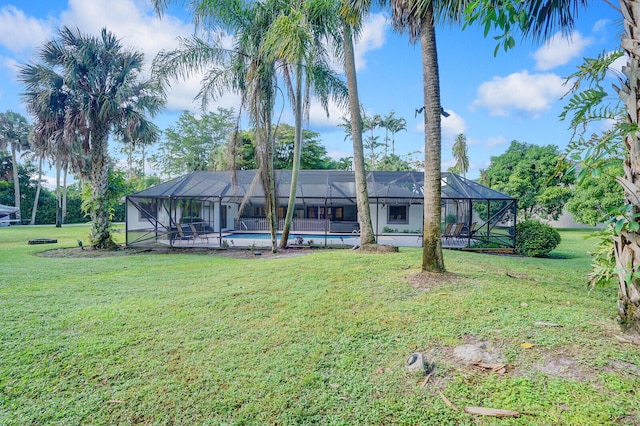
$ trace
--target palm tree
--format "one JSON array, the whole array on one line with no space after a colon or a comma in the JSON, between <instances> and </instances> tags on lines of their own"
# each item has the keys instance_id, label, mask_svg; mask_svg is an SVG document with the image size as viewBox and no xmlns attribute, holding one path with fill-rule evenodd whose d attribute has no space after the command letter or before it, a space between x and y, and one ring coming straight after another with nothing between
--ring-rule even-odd
<instances>
[{"instance_id":1,"label":"palm tree","mask_svg":"<svg viewBox=\"0 0 640 426\"><path fill-rule=\"evenodd\" d=\"M425 148L424 189L424 216L422 270L433 272L445 272L445 267L442 253L441 232L440 224L441 217L441 107L435 25L434 2L429 0L391 0L392 18L394 27L401 31L408 31L411 43L420 40L422 56L424 100ZM447 5L439 4L443 11Z\"/></svg>"},{"instance_id":2,"label":"palm tree","mask_svg":"<svg viewBox=\"0 0 640 426\"><path fill-rule=\"evenodd\" d=\"M479 172L479 176L480 174L478 181L481 184L485 186L490 187L490 179L489 177L486 169L480 169Z\"/></svg>"},{"instance_id":3,"label":"palm tree","mask_svg":"<svg viewBox=\"0 0 640 426\"><path fill-rule=\"evenodd\" d=\"M15 206L18 210L16 213L16 218L21 220L21 199L18 168L18 158L17 153L29 149L29 138L30 126L24 116L12 111L7 111L0 114L0 150L10 148L12 159L12 169L14 184L14 192Z\"/></svg>"},{"instance_id":4,"label":"palm tree","mask_svg":"<svg viewBox=\"0 0 640 426\"><path fill-rule=\"evenodd\" d=\"M340 15L342 19L342 47L344 55L344 67L348 85L351 136L353 144L353 166L356 190L356 197L361 247L376 243L371 216L366 177L364 150L362 137L363 127L358 89L354 49L354 38L358 33L362 23L362 19L368 12L368 1L358 6L349 0L342 0L342 6Z\"/></svg>"},{"instance_id":5,"label":"palm tree","mask_svg":"<svg viewBox=\"0 0 640 426\"><path fill-rule=\"evenodd\" d=\"M195 23L208 29L221 29L232 35L234 46L230 49L225 48L217 39L211 44L194 35L191 39L180 39L180 46L171 52L161 51L154 61L154 74L166 85L169 78L182 78L201 72L205 72L198 98L202 99L202 106L205 110L209 101L226 92L240 93L242 106L246 108L250 119L255 128L255 142L259 176L265 195L265 212L270 226L272 251L277 252L277 198L272 154L273 140L272 122L277 83L276 65L274 58L267 55L264 40L268 30L279 12L279 5L276 1L254 2L239 2L232 0L213 1L199 0L189 4ZM158 14L162 14L172 0L153 0L154 6Z\"/></svg>"},{"instance_id":6,"label":"palm tree","mask_svg":"<svg viewBox=\"0 0 640 426\"><path fill-rule=\"evenodd\" d=\"M467 145L466 138L465 134L459 134L456 139L452 148L452 154L456 162L455 166L453 168L455 169L455 173L463 175L463 177L466 177L466 174L469 168L469 162Z\"/></svg>"},{"instance_id":7,"label":"palm tree","mask_svg":"<svg viewBox=\"0 0 640 426\"><path fill-rule=\"evenodd\" d=\"M109 135L115 133L133 139L154 140L158 133L157 128L146 118L146 114L153 114L160 109L164 101L161 90L151 82L139 80L144 57L141 53L125 49L113 33L103 29L98 37L83 34L64 26L56 38L47 42L37 50L40 63L20 65L19 78L25 88L24 99L36 122L36 130L41 140L51 140L71 148L79 140L82 146L82 153L90 158L89 178L91 183L91 199L89 203L89 211L92 221L91 239L93 248L117 248L111 237L107 199L109 164L108 143Z\"/></svg>"},{"instance_id":8,"label":"palm tree","mask_svg":"<svg viewBox=\"0 0 640 426\"><path fill-rule=\"evenodd\" d=\"M401 117L397 118L393 117L387 121L386 127L391 133L391 154L395 156L395 134L401 131L407 131L407 123L405 118ZM394 112L392 111L390 115L393 116Z\"/></svg>"},{"instance_id":9,"label":"palm tree","mask_svg":"<svg viewBox=\"0 0 640 426\"><path fill-rule=\"evenodd\" d=\"M265 35L265 46L268 54L283 65L282 69L294 108L295 122L295 129L292 172L288 205L280 242L280 248L284 249L287 244L295 207L298 175L300 164L302 145L302 115L308 113L310 91L313 90L318 97L328 115L328 100L331 93L339 104L347 97L345 86L330 68L328 56L323 44L327 39L336 40L335 19L326 19L337 14L337 8L335 3L318 0L304 0L291 4L289 9L282 10ZM295 78L295 89L291 82L292 73ZM305 94L302 90L306 87Z\"/></svg>"}]
</instances>

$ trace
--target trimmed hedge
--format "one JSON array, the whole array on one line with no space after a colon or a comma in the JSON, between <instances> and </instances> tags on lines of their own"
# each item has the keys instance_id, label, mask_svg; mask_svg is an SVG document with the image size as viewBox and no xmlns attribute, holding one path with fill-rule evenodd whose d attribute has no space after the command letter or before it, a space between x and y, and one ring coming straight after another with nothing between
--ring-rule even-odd
<instances>
[{"instance_id":1,"label":"trimmed hedge","mask_svg":"<svg viewBox=\"0 0 640 426\"><path fill-rule=\"evenodd\" d=\"M559 245L561 238L557 230L550 226L541 222L532 220L528 220L517 224L516 231L516 253L530 257L544 257Z\"/></svg>"}]
</instances>

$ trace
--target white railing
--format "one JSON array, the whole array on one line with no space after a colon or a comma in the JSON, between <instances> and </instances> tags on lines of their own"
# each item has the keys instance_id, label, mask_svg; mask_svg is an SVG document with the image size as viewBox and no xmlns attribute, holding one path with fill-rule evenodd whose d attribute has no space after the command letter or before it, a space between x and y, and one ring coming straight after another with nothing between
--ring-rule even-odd
<instances>
[{"instance_id":1,"label":"white railing","mask_svg":"<svg viewBox=\"0 0 640 426\"><path fill-rule=\"evenodd\" d=\"M322 232L329 231L330 222L323 219L293 219L292 222L291 231ZM270 227L266 218L254 218L243 217L235 220L235 229L239 231L269 231ZM282 230L284 226L284 219L280 219L278 222L278 230Z\"/></svg>"}]
</instances>

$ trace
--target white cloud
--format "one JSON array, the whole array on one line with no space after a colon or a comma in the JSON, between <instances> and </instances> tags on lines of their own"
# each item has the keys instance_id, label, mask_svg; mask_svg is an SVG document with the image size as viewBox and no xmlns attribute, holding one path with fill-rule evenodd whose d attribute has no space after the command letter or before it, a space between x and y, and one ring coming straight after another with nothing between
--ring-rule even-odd
<instances>
[{"instance_id":1,"label":"white cloud","mask_svg":"<svg viewBox=\"0 0 640 426\"><path fill-rule=\"evenodd\" d=\"M450 109L445 112L449 113L449 117L441 117L441 123L442 137L453 138L462 133L465 133L466 129L466 124L463 118Z\"/></svg>"},{"instance_id":2,"label":"white cloud","mask_svg":"<svg viewBox=\"0 0 640 426\"><path fill-rule=\"evenodd\" d=\"M369 16L364 26L359 38L355 44L354 48L356 68L359 71L366 68L366 62L365 55L372 50L380 49L384 44L386 31L389 26L389 24L384 16L380 12Z\"/></svg>"},{"instance_id":3,"label":"white cloud","mask_svg":"<svg viewBox=\"0 0 640 426\"><path fill-rule=\"evenodd\" d=\"M594 33L600 33L604 31L608 26L611 21L607 19L600 19L594 24L592 29Z\"/></svg>"},{"instance_id":4,"label":"white cloud","mask_svg":"<svg viewBox=\"0 0 640 426\"><path fill-rule=\"evenodd\" d=\"M545 45L537 50L533 55L536 62L536 69L544 71L549 70L568 63L574 58L581 57L583 50L593 42L593 39L589 37L585 38L578 31L574 31L567 39L561 32L556 33Z\"/></svg>"},{"instance_id":5,"label":"white cloud","mask_svg":"<svg viewBox=\"0 0 640 426\"><path fill-rule=\"evenodd\" d=\"M24 12L11 5L0 8L0 45L13 52L19 52L28 51L41 44L53 33L53 25L49 22L44 21L31 17L27 17Z\"/></svg>"},{"instance_id":6,"label":"white cloud","mask_svg":"<svg viewBox=\"0 0 640 426\"><path fill-rule=\"evenodd\" d=\"M452 110L445 110L450 115L447 117L441 117L441 133L443 140L448 138L452 139L456 137L459 133L465 133L466 129L466 123L462 117ZM415 131L423 133L425 129L424 119L420 119L417 123L415 127ZM418 117L422 117L422 115L418 115Z\"/></svg>"},{"instance_id":7,"label":"white cloud","mask_svg":"<svg viewBox=\"0 0 640 426\"><path fill-rule=\"evenodd\" d=\"M315 99L310 103L309 116L309 124L313 127L330 128L334 128L343 122L341 118L349 113L347 107L341 107L331 100L328 102L329 117L319 101Z\"/></svg>"},{"instance_id":8,"label":"white cloud","mask_svg":"<svg viewBox=\"0 0 640 426\"><path fill-rule=\"evenodd\" d=\"M169 15L164 15L162 19L158 18L151 7L150 2L143 2L131 0L123 0L107 2L101 1L69 0L69 10L62 13L61 19L64 24L70 27L79 27L82 32L98 33L102 28L106 28L120 38L124 44L142 50L148 63L150 63L154 56L162 49L171 49L178 46L177 36L188 37L193 31L192 25Z\"/></svg>"},{"instance_id":9,"label":"white cloud","mask_svg":"<svg viewBox=\"0 0 640 426\"><path fill-rule=\"evenodd\" d=\"M145 54L146 72L150 70L152 61L160 50L171 50L178 47L178 37L189 37L193 32L193 25L166 14L160 19L154 12L150 2L138 0L121 0L113 2L90 2L83 0L69 0L69 9L61 15L62 23L72 27L79 27L82 32L96 34L105 27L116 35L126 45L141 51ZM185 80L173 80L168 91L168 96L166 108L171 111L189 110L194 111L199 110L201 105L200 101L194 99L201 87L202 74L192 76ZM209 102L210 110L220 107L238 109L239 103L239 97L233 94L228 94Z\"/></svg>"},{"instance_id":10,"label":"white cloud","mask_svg":"<svg viewBox=\"0 0 640 426\"><path fill-rule=\"evenodd\" d=\"M490 81L482 83L478 89L478 96L472 104L472 109L479 107L486 108L492 116L510 116L516 113L524 113L535 118L542 112L548 110L553 102L559 99L567 90L563 85L564 79L554 74L530 74L526 71L511 74L505 77L495 77Z\"/></svg>"}]
</instances>

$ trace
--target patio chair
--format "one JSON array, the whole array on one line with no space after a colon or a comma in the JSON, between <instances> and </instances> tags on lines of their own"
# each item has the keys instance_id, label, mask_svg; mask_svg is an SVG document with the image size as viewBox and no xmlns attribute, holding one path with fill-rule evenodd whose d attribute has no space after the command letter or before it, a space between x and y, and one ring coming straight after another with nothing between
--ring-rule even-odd
<instances>
[{"instance_id":1,"label":"patio chair","mask_svg":"<svg viewBox=\"0 0 640 426\"><path fill-rule=\"evenodd\" d=\"M453 227L453 223L449 223L446 227L444 231L443 230L442 238L446 240L447 239L451 236Z\"/></svg>"},{"instance_id":2,"label":"patio chair","mask_svg":"<svg viewBox=\"0 0 640 426\"><path fill-rule=\"evenodd\" d=\"M191 229L191 233L193 237L195 244L195 239L200 239L201 241L206 240L208 245L209 240L208 239L208 235L205 233L201 233L197 230L195 225L193 223L189 223L189 228Z\"/></svg>"},{"instance_id":3,"label":"patio chair","mask_svg":"<svg viewBox=\"0 0 640 426\"><path fill-rule=\"evenodd\" d=\"M176 229L176 235L175 233L174 243L177 239L181 241L185 240L193 242L194 241L194 237L193 233L189 234L185 233L182 227L182 225L178 225Z\"/></svg>"},{"instance_id":4,"label":"patio chair","mask_svg":"<svg viewBox=\"0 0 640 426\"><path fill-rule=\"evenodd\" d=\"M457 240L461 238L463 229L465 225L464 223L458 223L453 231L451 232L450 237L451 240Z\"/></svg>"}]
</instances>

